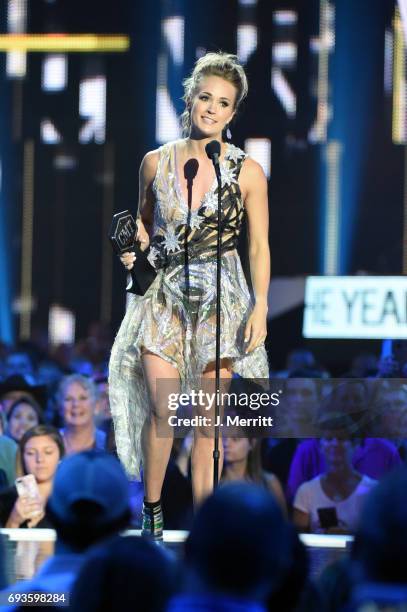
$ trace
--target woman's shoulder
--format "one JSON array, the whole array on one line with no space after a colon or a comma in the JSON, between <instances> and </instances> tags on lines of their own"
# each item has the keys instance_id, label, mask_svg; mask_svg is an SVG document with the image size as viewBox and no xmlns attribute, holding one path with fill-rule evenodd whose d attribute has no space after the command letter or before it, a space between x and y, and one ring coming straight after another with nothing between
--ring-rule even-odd
<instances>
[{"instance_id":1,"label":"woman's shoulder","mask_svg":"<svg viewBox=\"0 0 407 612\"><path fill-rule=\"evenodd\" d=\"M301 484L297 490L293 502L293 506L304 510L306 506L310 511L317 501L325 498L321 485L321 476L319 475L312 479Z\"/></svg>"},{"instance_id":2,"label":"woman's shoulder","mask_svg":"<svg viewBox=\"0 0 407 612\"><path fill-rule=\"evenodd\" d=\"M267 471L263 470L261 475L262 477L263 483L268 490L277 493L283 492L282 486L280 481L278 477L274 473Z\"/></svg>"},{"instance_id":3,"label":"woman's shoulder","mask_svg":"<svg viewBox=\"0 0 407 612\"><path fill-rule=\"evenodd\" d=\"M297 492L304 491L309 493L313 493L321 490L321 473L313 478L302 483L299 487Z\"/></svg>"},{"instance_id":4,"label":"woman's shoulder","mask_svg":"<svg viewBox=\"0 0 407 612\"><path fill-rule=\"evenodd\" d=\"M141 168L145 171L155 171L157 167L160 155L161 147L156 149L149 151L145 154L141 163Z\"/></svg>"},{"instance_id":5,"label":"woman's shoulder","mask_svg":"<svg viewBox=\"0 0 407 612\"><path fill-rule=\"evenodd\" d=\"M0 435L0 453L16 453L17 449L17 445L15 441L7 434L4 434Z\"/></svg>"},{"instance_id":6,"label":"woman's shoulder","mask_svg":"<svg viewBox=\"0 0 407 612\"><path fill-rule=\"evenodd\" d=\"M256 181L260 179L266 179L265 174L263 168L260 163L255 160L243 150L229 143L227 157L237 162L242 164L242 171L246 179Z\"/></svg>"},{"instance_id":7,"label":"woman's shoulder","mask_svg":"<svg viewBox=\"0 0 407 612\"><path fill-rule=\"evenodd\" d=\"M279 481L277 477L274 473L267 471L263 470L261 475L263 480L263 481L268 488L273 488L274 485L275 487L275 483L279 483Z\"/></svg>"},{"instance_id":8,"label":"woman's shoulder","mask_svg":"<svg viewBox=\"0 0 407 612\"><path fill-rule=\"evenodd\" d=\"M168 153L175 149L178 145L182 145L185 139L176 139L162 144L155 149L148 151L143 158L143 162L151 164L157 163L160 158L163 154Z\"/></svg>"},{"instance_id":9,"label":"woman's shoulder","mask_svg":"<svg viewBox=\"0 0 407 612\"><path fill-rule=\"evenodd\" d=\"M163 144L157 148L153 150L148 151L145 155L141 163L140 170L144 178L151 180L156 176L157 172L160 162L163 158L169 157L171 153L175 148L178 142L181 142L181 140L175 140Z\"/></svg>"}]
</instances>

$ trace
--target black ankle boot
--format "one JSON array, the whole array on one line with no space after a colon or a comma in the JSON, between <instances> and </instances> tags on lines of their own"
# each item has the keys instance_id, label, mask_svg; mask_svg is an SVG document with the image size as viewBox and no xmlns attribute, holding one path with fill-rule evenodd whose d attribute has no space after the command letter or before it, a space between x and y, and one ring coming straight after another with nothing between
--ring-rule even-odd
<instances>
[{"instance_id":1,"label":"black ankle boot","mask_svg":"<svg viewBox=\"0 0 407 612\"><path fill-rule=\"evenodd\" d=\"M141 535L144 537L149 537L157 541L163 541L163 517L161 505L161 501L153 502L146 502L144 499L142 514L142 531Z\"/></svg>"}]
</instances>

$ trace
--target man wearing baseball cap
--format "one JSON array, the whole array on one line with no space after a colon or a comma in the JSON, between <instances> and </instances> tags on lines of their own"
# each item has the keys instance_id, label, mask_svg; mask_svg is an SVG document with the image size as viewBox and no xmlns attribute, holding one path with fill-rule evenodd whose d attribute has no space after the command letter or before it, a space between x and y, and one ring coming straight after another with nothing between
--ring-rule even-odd
<instances>
[{"instance_id":1,"label":"man wearing baseball cap","mask_svg":"<svg viewBox=\"0 0 407 612\"><path fill-rule=\"evenodd\" d=\"M35 592L64 594L65 603L61 597L60 605L66 604L71 588L85 557L85 552L91 547L127 528L131 518L128 481L119 461L114 457L101 451L89 450L65 458L60 464L56 473L53 490L47 505L47 513L55 528L57 535L55 554L44 563L37 575L28 581L18 583L8 588L5 592Z\"/></svg>"}]
</instances>

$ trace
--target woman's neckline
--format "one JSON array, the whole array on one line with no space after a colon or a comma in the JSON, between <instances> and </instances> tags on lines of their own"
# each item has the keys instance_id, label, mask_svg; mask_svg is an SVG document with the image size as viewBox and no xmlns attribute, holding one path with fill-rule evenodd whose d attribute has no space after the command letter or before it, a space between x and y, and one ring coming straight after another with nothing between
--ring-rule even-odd
<instances>
[{"instance_id":1,"label":"woman's neckline","mask_svg":"<svg viewBox=\"0 0 407 612\"><path fill-rule=\"evenodd\" d=\"M185 139L180 139L173 142L173 160L176 191L180 202L184 209L190 213L198 213L204 204L207 197L210 194L217 188L217 181L216 174L209 189L205 192L200 200L198 207L190 208L187 203L182 192L178 169L178 156L177 145L183 141L185 144ZM231 143L225 143L224 156L219 158L220 167L222 167L227 159L230 151Z\"/></svg>"},{"instance_id":2,"label":"woman's neckline","mask_svg":"<svg viewBox=\"0 0 407 612\"><path fill-rule=\"evenodd\" d=\"M360 473L360 478L357 482L355 486L352 490L347 496L340 499L341 500L336 500L329 496L326 492L323 486L322 478L325 474L322 474L319 479L319 485L323 494L326 498L332 502L337 503L341 503L346 501L349 500L356 491L364 479L364 475Z\"/></svg>"}]
</instances>

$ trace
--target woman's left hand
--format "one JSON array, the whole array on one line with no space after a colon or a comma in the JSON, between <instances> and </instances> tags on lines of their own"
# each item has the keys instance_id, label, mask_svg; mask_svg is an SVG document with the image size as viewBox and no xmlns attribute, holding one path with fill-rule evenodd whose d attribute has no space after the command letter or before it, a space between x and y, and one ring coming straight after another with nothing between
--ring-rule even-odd
<instances>
[{"instance_id":1,"label":"woman's left hand","mask_svg":"<svg viewBox=\"0 0 407 612\"><path fill-rule=\"evenodd\" d=\"M252 351L256 348L263 345L267 335L267 303L256 303L246 325L244 339L246 344L248 344L245 352L248 353Z\"/></svg>"}]
</instances>

